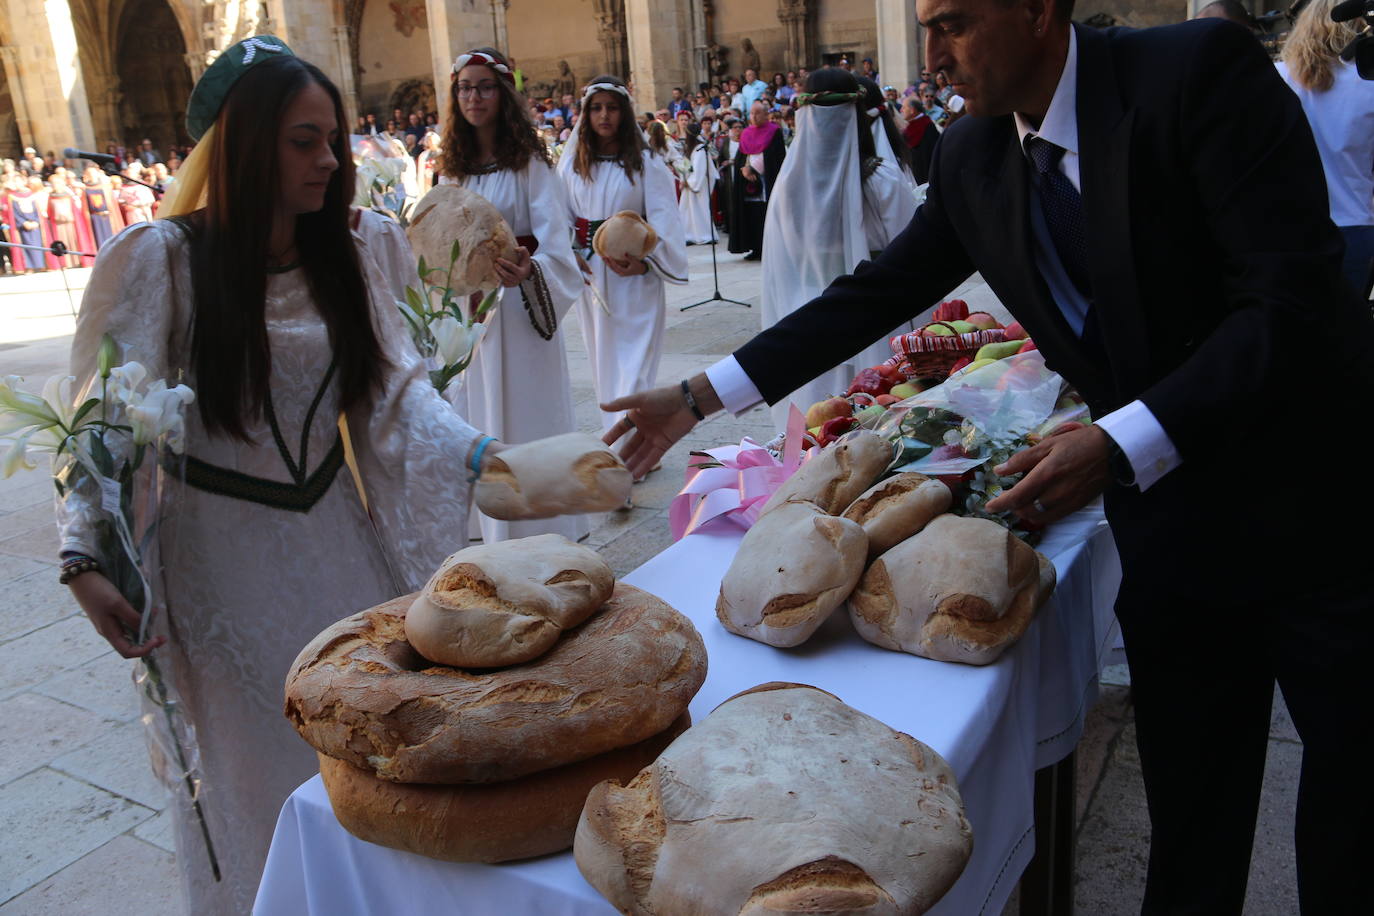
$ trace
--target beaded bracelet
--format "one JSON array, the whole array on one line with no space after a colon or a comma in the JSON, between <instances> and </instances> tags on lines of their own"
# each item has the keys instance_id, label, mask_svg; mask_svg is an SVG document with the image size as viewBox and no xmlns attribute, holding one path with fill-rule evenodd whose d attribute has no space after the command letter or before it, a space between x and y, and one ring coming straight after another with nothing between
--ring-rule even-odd
<instances>
[{"instance_id":1,"label":"beaded bracelet","mask_svg":"<svg viewBox=\"0 0 1374 916\"><path fill-rule=\"evenodd\" d=\"M699 407L695 398L690 389L688 380L683 379L680 384L687 406L698 421L705 421L705 416Z\"/></svg>"},{"instance_id":2,"label":"beaded bracelet","mask_svg":"<svg viewBox=\"0 0 1374 916\"><path fill-rule=\"evenodd\" d=\"M481 471L481 462L482 456L487 447L496 438L491 436L484 436L477 446L474 450L469 466L473 474L469 479L469 483L475 482L479 479Z\"/></svg>"},{"instance_id":3,"label":"beaded bracelet","mask_svg":"<svg viewBox=\"0 0 1374 916\"><path fill-rule=\"evenodd\" d=\"M100 565L96 559L85 555L73 554L63 559L60 569L59 580L60 585L66 585L74 578L84 573L100 570Z\"/></svg>"}]
</instances>

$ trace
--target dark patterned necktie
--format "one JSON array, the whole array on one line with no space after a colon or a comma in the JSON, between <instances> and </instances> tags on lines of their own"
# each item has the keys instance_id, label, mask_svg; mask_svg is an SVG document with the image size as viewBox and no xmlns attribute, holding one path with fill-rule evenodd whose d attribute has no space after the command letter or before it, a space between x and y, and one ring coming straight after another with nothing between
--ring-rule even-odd
<instances>
[{"instance_id":1,"label":"dark patterned necktie","mask_svg":"<svg viewBox=\"0 0 1374 916\"><path fill-rule=\"evenodd\" d=\"M1063 148L1038 137L1029 137L1026 141L1026 149L1038 175L1037 185L1042 209L1052 241L1068 277L1085 297L1091 298L1091 282L1087 266L1085 223L1081 195L1066 175L1058 169L1059 162L1065 152Z\"/></svg>"}]
</instances>

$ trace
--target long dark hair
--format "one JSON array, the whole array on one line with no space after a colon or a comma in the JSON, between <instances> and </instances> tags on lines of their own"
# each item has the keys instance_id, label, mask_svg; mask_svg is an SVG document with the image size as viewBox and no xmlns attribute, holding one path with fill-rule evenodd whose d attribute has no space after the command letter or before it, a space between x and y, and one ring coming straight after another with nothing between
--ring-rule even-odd
<instances>
[{"instance_id":1,"label":"long dark hair","mask_svg":"<svg viewBox=\"0 0 1374 916\"><path fill-rule=\"evenodd\" d=\"M247 421L261 416L269 393L271 355L265 316L269 240L279 184L278 140L281 121L292 99L312 82L323 88L332 100L339 133L330 146L339 165L329 179L322 209L296 216L296 246L315 304L326 325L336 365L341 406L346 409L365 402L381 389L386 361L373 327L370 300L349 225L354 173L340 94L334 85L316 66L285 54L256 64L240 77L226 99L216 122L208 167L206 207L188 216L194 310L191 330L190 361L200 414L207 430L249 441Z\"/></svg>"},{"instance_id":2,"label":"long dark hair","mask_svg":"<svg viewBox=\"0 0 1374 916\"><path fill-rule=\"evenodd\" d=\"M495 136L493 148L496 168L517 171L525 169L533 157L547 164L552 164L548 149L531 122L526 101L518 95L512 82L493 71L498 88L499 110L495 120ZM461 113L457 90L458 73L453 73L451 79L448 116L441 144L442 151L439 163L440 174L458 179L483 171L483 164L476 161L479 149L476 131ZM500 63L509 65L504 56L494 49L483 47L474 50Z\"/></svg>"},{"instance_id":3,"label":"long dark hair","mask_svg":"<svg viewBox=\"0 0 1374 916\"><path fill-rule=\"evenodd\" d=\"M643 170L643 152L646 148L644 135L636 122L628 97L618 92L607 90L606 94L615 100L621 112L617 138L619 145L616 158L632 184L636 173ZM601 142L588 123L584 122L581 127L573 165L574 172L587 181L591 182L592 164L597 153L594 147ZM625 88L625 84L620 78L610 75L599 75L587 84L604 83ZM587 119L589 98L584 100L581 118Z\"/></svg>"},{"instance_id":4,"label":"long dark hair","mask_svg":"<svg viewBox=\"0 0 1374 916\"><path fill-rule=\"evenodd\" d=\"M684 158L690 159L696 148L702 143L701 136L701 127L699 123L693 122L687 126L682 148Z\"/></svg>"},{"instance_id":5,"label":"long dark hair","mask_svg":"<svg viewBox=\"0 0 1374 916\"><path fill-rule=\"evenodd\" d=\"M857 93L862 91L858 77L852 72L839 67L825 67L813 71L808 75L803 89L807 94L827 93ZM857 137L861 163L867 163L876 156L875 146L868 124L860 111L857 119ZM855 104L851 102L822 102L812 104ZM864 172L866 178L868 171L865 167Z\"/></svg>"},{"instance_id":6,"label":"long dark hair","mask_svg":"<svg viewBox=\"0 0 1374 916\"><path fill-rule=\"evenodd\" d=\"M879 108L878 120L882 121L882 127L895 157L898 168L910 173L910 148L896 128L891 111L881 89L875 81L860 74L857 78L864 95L859 119L862 130L870 131L874 120L866 111Z\"/></svg>"}]
</instances>

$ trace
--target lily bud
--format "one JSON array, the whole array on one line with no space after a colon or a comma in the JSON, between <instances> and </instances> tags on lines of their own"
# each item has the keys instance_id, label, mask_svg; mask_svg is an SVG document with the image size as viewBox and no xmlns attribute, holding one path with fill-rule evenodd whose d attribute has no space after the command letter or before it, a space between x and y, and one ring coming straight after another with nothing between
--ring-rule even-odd
<instances>
[{"instance_id":1,"label":"lily bud","mask_svg":"<svg viewBox=\"0 0 1374 916\"><path fill-rule=\"evenodd\" d=\"M103 335L97 355L97 366L100 379L108 379L118 356L118 347L111 335L107 333Z\"/></svg>"}]
</instances>

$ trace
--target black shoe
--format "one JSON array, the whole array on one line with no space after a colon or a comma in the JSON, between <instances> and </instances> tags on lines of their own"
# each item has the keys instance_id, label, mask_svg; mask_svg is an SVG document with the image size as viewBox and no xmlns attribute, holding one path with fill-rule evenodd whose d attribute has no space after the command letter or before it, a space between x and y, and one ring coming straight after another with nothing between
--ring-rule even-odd
<instances>
[{"instance_id":1,"label":"black shoe","mask_svg":"<svg viewBox=\"0 0 1374 916\"><path fill-rule=\"evenodd\" d=\"M749 261L761 261L761 251L753 251L746 255L742 260Z\"/></svg>"}]
</instances>

